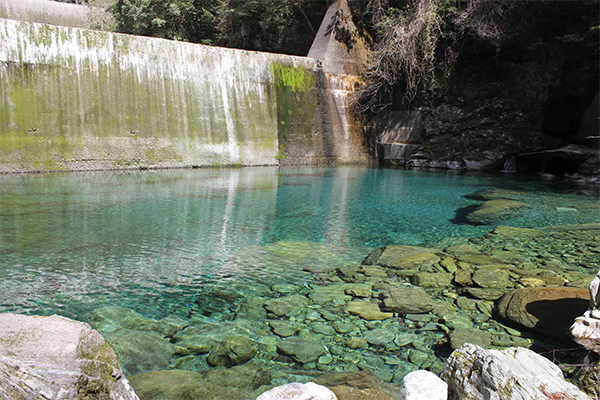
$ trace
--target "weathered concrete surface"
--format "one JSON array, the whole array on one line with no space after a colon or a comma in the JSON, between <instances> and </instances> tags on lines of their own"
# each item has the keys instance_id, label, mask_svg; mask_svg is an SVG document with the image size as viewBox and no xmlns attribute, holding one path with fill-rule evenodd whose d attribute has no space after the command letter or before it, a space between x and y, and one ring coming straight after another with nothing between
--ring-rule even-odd
<instances>
[{"instance_id":1,"label":"weathered concrete surface","mask_svg":"<svg viewBox=\"0 0 600 400\"><path fill-rule=\"evenodd\" d=\"M85 28L89 27L88 20L88 8L85 6L54 1L46 0L0 0L0 18L11 19L30 22L50 24L70 27Z\"/></svg>"},{"instance_id":2,"label":"weathered concrete surface","mask_svg":"<svg viewBox=\"0 0 600 400\"><path fill-rule=\"evenodd\" d=\"M314 59L213 47L166 40L6 20L0 20L0 172L184 167L222 165L258 165L338 163L370 161L370 152L361 127L355 128L346 114L347 108L329 103L330 97L347 96L348 86L341 90L331 84L336 80L323 79Z\"/></svg>"},{"instance_id":3,"label":"weathered concrete surface","mask_svg":"<svg viewBox=\"0 0 600 400\"><path fill-rule=\"evenodd\" d=\"M86 324L58 316L44 317L36 317L13 314L0 314L0 398L15 400L46 399L92 399L119 400L139 400L137 396L120 370L115 353L101 335Z\"/></svg>"}]
</instances>

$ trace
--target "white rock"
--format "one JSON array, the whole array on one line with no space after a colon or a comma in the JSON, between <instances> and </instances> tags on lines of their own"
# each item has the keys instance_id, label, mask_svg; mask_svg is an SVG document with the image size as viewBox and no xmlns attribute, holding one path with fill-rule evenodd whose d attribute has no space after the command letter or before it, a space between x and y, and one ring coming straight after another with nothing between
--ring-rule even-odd
<instances>
[{"instance_id":1,"label":"white rock","mask_svg":"<svg viewBox=\"0 0 600 400\"><path fill-rule=\"evenodd\" d=\"M454 351L448 360L445 368L440 377L448 383L451 394L455 394L460 400L547 400L553 396L573 400L589 400L588 396L572 384L565 381L560 368L547 359L530 350L523 348L508 348L501 351L495 350L487 350L467 342L459 349Z\"/></svg>"},{"instance_id":2,"label":"white rock","mask_svg":"<svg viewBox=\"0 0 600 400\"><path fill-rule=\"evenodd\" d=\"M431 372L423 370L417 370L406 375L403 380L403 385L400 394L400 400L448 400L448 384Z\"/></svg>"},{"instance_id":3,"label":"white rock","mask_svg":"<svg viewBox=\"0 0 600 400\"><path fill-rule=\"evenodd\" d=\"M101 335L87 324L71 320L60 316L38 317L13 314L0 314L0 399L23 400L37 399L70 400L97 398L115 400L139 400L119 368L115 353Z\"/></svg>"},{"instance_id":4,"label":"white rock","mask_svg":"<svg viewBox=\"0 0 600 400\"><path fill-rule=\"evenodd\" d=\"M318 385L312 382L310 382L305 384L295 383L288 384L276 387L260 395L256 400L337 400L337 398L333 392L324 386Z\"/></svg>"},{"instance_id":5,"label":"white rock","mask_svg":"<svg viewBox=\"0 0 600 400\"><path fill-rule=\"evenodd\" d=\"M580 317L576 318L570 329L570 333L575 341L587 349L600 354L600 271L591 283L589 288L590 296L590 308Z\"/></svg>"}]
</instances>

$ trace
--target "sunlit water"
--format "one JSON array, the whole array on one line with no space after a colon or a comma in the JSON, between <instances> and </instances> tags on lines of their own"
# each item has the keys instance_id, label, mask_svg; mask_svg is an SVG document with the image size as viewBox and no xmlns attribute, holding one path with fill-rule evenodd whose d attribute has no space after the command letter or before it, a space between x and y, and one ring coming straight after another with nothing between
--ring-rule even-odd
<instances>
[{"instance_id":1,"label":"sunlit water","mask_svg":"<svg viewBox=\"0 0 600 400\"><path fill-rule=\"evenodd\" d=\"M359 262L372 248L393 244L430 244L451 236L477 236L490 231L493 226L471 226L456 219L457 210L479 202L463 197L480 189L497 187L535 193L535 206L525 210L519 218L503 221L504 225L529 227L594 222L600 221L597 208L587 212L557 209L592 201L595 195L579 195L580 187L524 180L513 175L475 175L351 167L334 168L265 168L111 172L0 176L0 311L34 314L58 314L82 320L87 312L104 305L115 304L131 308L149 317L161 318L172 314L186 316L199 307L196 296L226 282L249 290L264 279L260 270L278 271L269 281L303 279L293 275L304 264ZM277 266L261 265L261 249L282 241L290 243L286 259L276 258ZM319 242L324 253L313 252L301 259L294 257L294 249L302 242ZM243 264L245 254L250 254L244 270L234 266Z\"/></svg>"}]
</instances>

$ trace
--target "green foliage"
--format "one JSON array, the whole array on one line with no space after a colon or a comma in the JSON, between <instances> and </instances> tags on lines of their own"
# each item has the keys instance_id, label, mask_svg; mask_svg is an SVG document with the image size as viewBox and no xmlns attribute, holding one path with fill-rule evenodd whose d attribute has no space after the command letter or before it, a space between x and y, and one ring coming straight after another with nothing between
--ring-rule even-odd
<instances>
[{"instance_id":1,"label":"green foliage","mask_svg":"<svg viewBox=\"0 0 600 400\"><path fill-rule=\"evenodd\" d=\"M218 39L217 25L220 11L222 4L221 0L117 0L109 9L114 18L116 28L118 32L180 40L208 44L214 44Z\"/></svg>"},{"instance_id":2,"label":"green foliage","mask_svg":"<svg viewBox=\"0 0 600 400\"><path fill-rule=\"evenodd\" d=\"M225 0L219 25L219 29L222 36L222 44L229 47L242 48L251 50L268 51L289 54L306 55L310 47L329 3L325 0Z\"/></svg>"},{"instance_id":3,"label":"green foliage","mask_svg":"<svg viewBox=\"0 0 600 400\"><path fill-rule=\"evenodd\" d=\"M113 15L117 32L157 37L238 48L301 55L306 55L327 8L327 0L118 0L108 9Z\"/></svg>"}]
</instances>

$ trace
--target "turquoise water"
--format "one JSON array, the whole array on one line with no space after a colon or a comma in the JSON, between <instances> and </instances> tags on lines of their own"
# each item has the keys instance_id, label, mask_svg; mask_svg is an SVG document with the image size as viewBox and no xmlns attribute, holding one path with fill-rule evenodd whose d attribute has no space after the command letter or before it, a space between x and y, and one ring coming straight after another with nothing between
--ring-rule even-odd
<instances>
[{"instance_id":1,"label":"turquoise water","mask_svg":"<svg viewBox=\"0 0 600 400\"><path fill-rule=\"evenodd\" d=\"M203 312L198 296L210 296L210 289L223 284L250 290L259 283L308 279L309 274L300 271L307 265L358 262L373 248L393 244L430 244L452 236L477 236L490 231L494 226L471 226L456 219L456 211L480 202L463 197L480 189L501 188L521 191L531 196L530 206L518 218L502 221L503 225L530 227L595 222L600 222L599 209L593 207L598 193L582 193L579 186L523 179L512 175L479 175L355 167L279 169L278 168L211 169L0 176L0 311L36 314L59 314L82 320L88 312L103 305L116 304L131 308L149 317L160 318L173 314L187 317L192 312Z\"/></svg>"}]
</instances>

